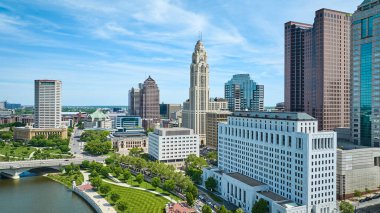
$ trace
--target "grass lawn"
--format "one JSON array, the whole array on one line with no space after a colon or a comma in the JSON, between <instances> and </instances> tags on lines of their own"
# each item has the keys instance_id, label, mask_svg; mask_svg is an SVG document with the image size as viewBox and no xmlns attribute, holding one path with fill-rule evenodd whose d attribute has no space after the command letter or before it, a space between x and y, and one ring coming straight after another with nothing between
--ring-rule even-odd
<instances>
[{"instance_id":1,"label":"grass lawn","mask_svg":"<svg viewBox=\"0 0 380 213\"><path fill-rule=\"evenodd\" d=\"M81 174L70 175L60 174L48 174L47 177L61 183L67 187L70 188L72 187L72 181L75 180L77 186L82 184L84 180L83 174L79 173Z\"/></svg>"},{"instance_id":2,"label":"grass lawn","mask_svg":"<svg viewBox=\"0 0 380 213\"><path fill-rule=\"evenodd\" d=\"M210 192L207 192L208 195L215 201L221 203L219 202L223 202L223 200L216 195Z\"/></svg>"},{"instance_id":3,"label":"grass lawn","mask_svg":"<svg viewBox=\"0 0 380 213\"><path fill-rule=\"evenodd\" d=\"M158 192L165 195L169 196L173 199L177 201L182 201L182 199L171 193L163 189L158 187L156 188L151 185L151 183L145 181L145 180L140 184L136 181L135 180L135 176L133 175L130 177L128 181L126 181L122 176L124 175L121 175L121 178L117 178L120 180L135 187L139 187L144 188L149 190Z\"/></svg>"},{"instance_id":4,"label":"grass lawn","mask_svg":"<svg viewBox=\"0 0 380 213\"><path fill-rule=\"evenodd\" d=\"M20 160L23 158L28 158L30 154L34 151L36 151L36 149L32 147L20 146L22 147L14 147L8 144L7 144L3 146L0 146L0 154L5 155L7 152L9 156L16 157L20 158Z\"/></svg>"},{"instance_id":5,"label":"grass lawn","mask_svg":"<svg viewBox=\"0 0 380 213\"><path fill-rule=\"evenodd\" d=\"M103 184L111 186L111 190L116 192L121 196L120 200L125 200L128 205L128 212L145 213L160 213L164 212L165 204L169 202L168 200L160 196L147 192L131 188L127 188L103 182ZM114 204L108 195L106 198L111 204ZM116 211L120 212L119 210Z\"/></svg>"}]
</instances>

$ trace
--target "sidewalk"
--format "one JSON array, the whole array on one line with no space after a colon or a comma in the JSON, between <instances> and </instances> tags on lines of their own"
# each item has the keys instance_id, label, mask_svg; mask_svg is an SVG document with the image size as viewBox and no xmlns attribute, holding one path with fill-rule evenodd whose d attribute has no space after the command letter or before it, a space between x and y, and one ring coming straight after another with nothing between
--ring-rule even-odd
<instances>
[{"instance_id":1,"label":"sidewalk","mask_svg":"<svg viewBox=\"0 0 380 213\"><path fill-rule=\"evenodd\" d=\"M113 180L114 182L108 180L104 180L103 178L103 181L111 184L116 185L123 187L136 189L139 190L144 191L158 195L159 195L165 198L171 202L173 203L177 203L177 201L173 199L169 196L162 194L158 192L149 190L144 188L139 187L135 187L130 185L126 183L123 183L119 180L111 175L109 175L109 178Z\"/></svg>"},{"instance_id":2,"label":"sidewalk","mask_svg":"<svg viewBox=\"0 0 380 213\"><path fill-rule=\"evenodd\" d=\"M107 200L100 195L95 191L91 189L87 190L82 191L89 196L98 206L101 210L103 212L112 213L116 213L116 210L111 206L113 205L109 204ZM89 184L89 173L85 171L81 171L84 177L84 181L82 185Z\"/></svg>"}]
</instances>

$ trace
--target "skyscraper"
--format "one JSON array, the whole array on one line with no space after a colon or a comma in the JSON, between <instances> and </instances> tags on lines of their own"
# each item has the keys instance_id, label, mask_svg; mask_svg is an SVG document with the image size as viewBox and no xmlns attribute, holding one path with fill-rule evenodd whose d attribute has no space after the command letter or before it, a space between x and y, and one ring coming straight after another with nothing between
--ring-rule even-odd
<instances>
[{"instance_id":1,"label":"skyscraper","mask_svg":"<svg viewBox=\"0 0 380 213\"><path fill-rule=\"evenodd\" d=\"M129 89L129 100L128 111L130 115L140 115L140 89L132 87L130 91Z\"/></svg>"},{"instance_id":2,"label":"skyscraper","mask_svg":"<svg viewBox=\"0 0 380 213\"><path fill-rule=\"evenodd\" d=\"M350 14L343 12L326 9L321 9L316 12L313 27L309 29L307 25L298 33L302 35L304 40L300 47L291 48L291 44L286 43L286 47L285 70L286 74L285 87L285 104L287 110L302 111L302 100L298 94L302 94L302 66L304 70L303 87L303 105L304 111L318 119L319 130L332 130L338 127L349 127L350 123L350 34ZM289 22L285 26L291 29L295 22ZM290 36L290 31L285 36ZM298 92L297 84L300 89ZM299 51L300 56L297 55ZM299 24L293 27L301 25Z\"/></svg>"},{"instance_id":3,"label":"skyscraper","mask_svg":"<svg viewBox=\"0 0 380 213\"><path fill-rule=\"evenodd\" d=\"M264 85L257 85L257 83L251 79L249 74L236 74L238 75L233 75L232 79L225 83L225 97L228 102L228 109L231 111L241 111L245 110L256 111L264 111Z\"/></svg>"},{"instance_id":4,"label":"skyscraper","mask_svg":"<svg viewBox=\"0 0 380 213\"><path fill-rule=\"evenodd\" d=\"M302 23L294 22L286 22L285 25L285 91L285 111L304 112L304 63L305 47L304 40L305 32L311 29L312 25Z\"/></svg>"},{"instance_id":5,"label":"skyscraper","mask_svg":"<svg viewBox=\"0 0 380 213\"><path fill-rule=\"evenodd\" d=\"M61 81L57 80L35 80L35 109L34 116L35 114L35 119L34 123L36 128L59 128L61 125Z\"/></svg>"},{"instance_id":6,"label":"skyscraper","mask_svg":"<svg viewBox=\"0 0 380 213\"><path fill-rule=\"evenodd\" d=\"M159 99L160 101L159 94L159 89L155 81L149 76L144 82L141 88L140 93L140 116L144 119L150 119L159 120L160 118L160 111L159 104L160 106Z\"/></svg>"},{"instance_id":7,"label":"skyscraper","mask_svg":"<svg viewBox=\"0 0 380 213\"><path fill-rule=\"evenodd\" d=\"M380 20L380 5L378 1L370 0L365 0L356 10L352 17L352 23L351 34L352 38L351 43L352 46L351 59L351 135L354 143L367 146L380 147L380 72L379 68L380 58L376 56L380 55L380 49L377 47L380 43L380 28L378 24Z\"/></svg>"},{"instance_id":8,"label":"skyscraper","mask_svg":"<svg viewBox=\"0 0 380 213\"><path fill-rule=\"evenodd\" d=\"M190 80L189 99L189 103L184 103L183 114L183 127L194 129L195 133L199 135L201 144L206 144L206 114L208 110L209 104L209 66L207 62L207 54L204 46L202 41L198 40L195 47L192 57L192 62L190 66Z\"/></svg>"}]
</instances>

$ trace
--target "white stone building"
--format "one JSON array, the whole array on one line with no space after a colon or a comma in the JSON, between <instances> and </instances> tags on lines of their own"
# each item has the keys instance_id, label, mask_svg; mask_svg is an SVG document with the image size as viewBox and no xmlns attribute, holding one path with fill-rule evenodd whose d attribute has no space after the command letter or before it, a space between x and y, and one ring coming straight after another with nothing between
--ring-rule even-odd
<instances>
[{"instance_id":1,"label":"white stone building","mask_svg":"<svg viewBox=\"0 0 380 213\"><path fill-rule=\"evenodd\" d=\"M337 212L336 193L336 133L331 131L318 132L318 123L316 119L304 113L251 112L236 112L228 118L227 123L219 123L218 130L218 169L204 169L203 178L205 182L209 176L216 177L218 184L218 190L223 198L245 209L245 211L250 212L255 202L262 198L268 202L270 212L281 213L297 212L301 213L324 213Z\"/></svg>"},{"instance_id":2,"label":"white stone building","mask_svg":"<svg viewBox=\"0 0 380 213\"><path fill-rule=\"evenodd\" d=\"M191 154L199 155L199 136L195 134L192 129L184 128L156 128L154 132L149 133L149 143L148 152L151 158L158 160L162 162L172 164L176 167L180 167L184 165L184 160Z\"/></svg>"},{"instance_id":3,"label":"white stone building","mask_svg":"<svg viewBox=\"0 0 380 213\"><path fill-rule=\"evenodd\" d=\"M58 80L35 80L35 106L34 115L35 117L34 122L34 126L37 128L59 128L61 125L61 87L62 83Z\"/></svg>"}]
</instances>

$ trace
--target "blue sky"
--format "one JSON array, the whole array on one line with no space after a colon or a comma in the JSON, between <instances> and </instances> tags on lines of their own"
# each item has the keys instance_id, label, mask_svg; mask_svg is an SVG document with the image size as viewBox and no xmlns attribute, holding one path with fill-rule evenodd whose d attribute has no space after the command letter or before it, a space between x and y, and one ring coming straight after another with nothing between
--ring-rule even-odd
<instances>
[{"instance_id":1,"label":"blue sky","mask_svg":"<svg viewBox=\"0 0 380 213\"><path fill-rule=\"evenodd\" d=\"M203 35L203 41L207 50L210 68L210 96L223 97L224 83L231 78L233 74L249 73L256 82L265 85L265 105L270 106L283 100L284 58L283 26L288 20L313 23L315 11L321 8L328 8L352 13L363 0L238 0L234 1L220 0L189 0L185 1L175 0L122 0L118 1L60 0L49 1L29 0L1 0L0 8L0 99L25 104L33 104L34 92L33 84L35 79L57 79L63 81L63 105L126 105L128 100L127 94L129 89L141 82L150 74L160 86L160 101L167 103L181 103L188 98L189 78L189 69L192 53L200 30Z\"/></svg>"}]
</instances>

